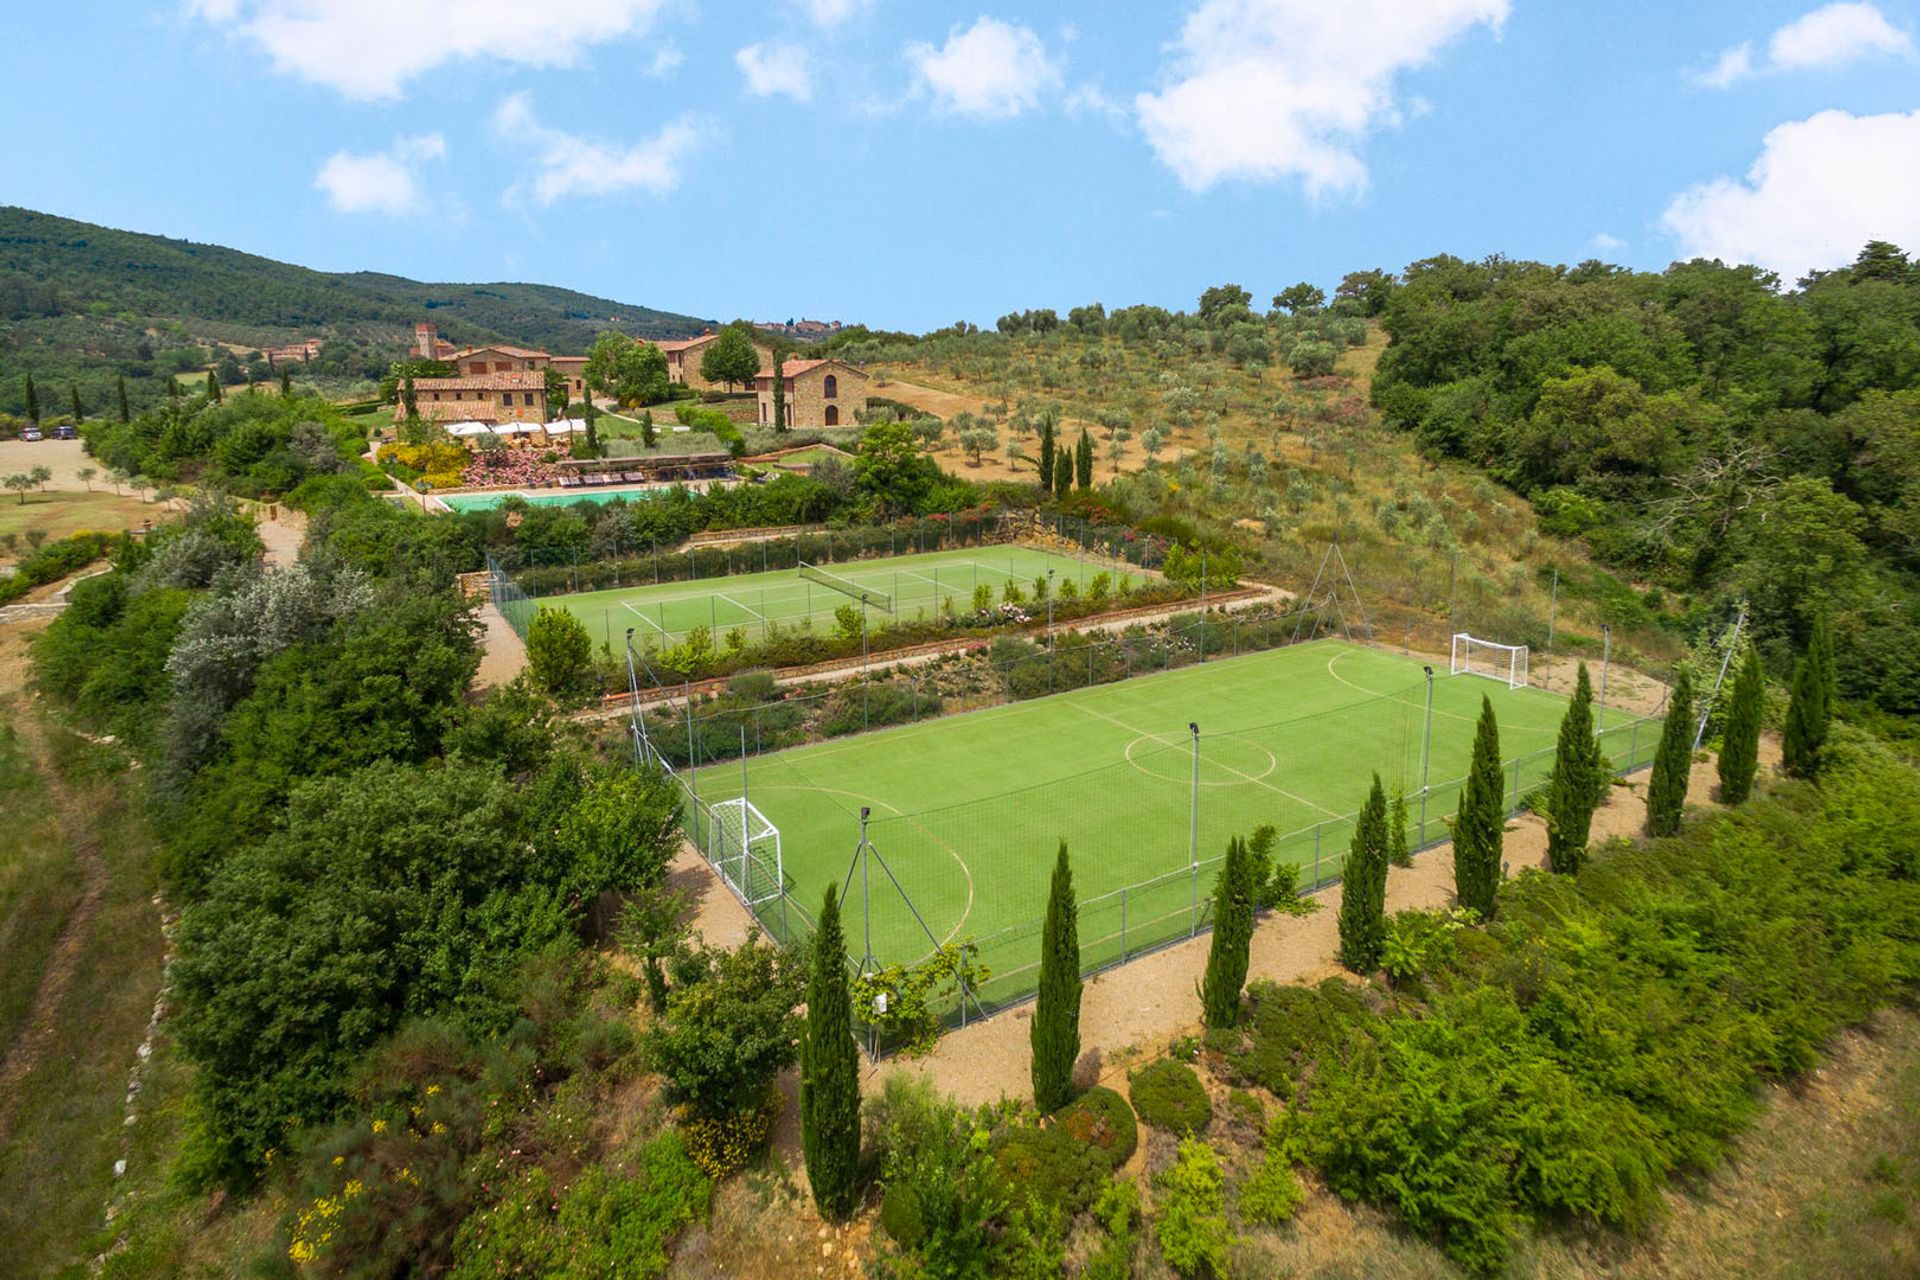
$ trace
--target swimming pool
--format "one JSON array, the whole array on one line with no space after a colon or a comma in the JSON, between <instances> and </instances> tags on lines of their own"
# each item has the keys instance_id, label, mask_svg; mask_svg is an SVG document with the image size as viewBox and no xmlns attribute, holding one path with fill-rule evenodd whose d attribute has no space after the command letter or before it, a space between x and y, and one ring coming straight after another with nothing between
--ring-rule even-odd
<instances>
[{"instance_id":1,"label":"swimming pool","mask_svg":"<svg viewBox=\"0 0 1920 1280\"><path fill-rule=\"evenodd\" d=\"M635 501L650 501L668 491L663 488L642 489L585 490L533 493L518 491L502 491L485 493L436 495L439 501L455 512L491 510L511 498L519 498L532 506L567 506L582 502L602 505L616 500Z\"/></svg>"}]
</instances>

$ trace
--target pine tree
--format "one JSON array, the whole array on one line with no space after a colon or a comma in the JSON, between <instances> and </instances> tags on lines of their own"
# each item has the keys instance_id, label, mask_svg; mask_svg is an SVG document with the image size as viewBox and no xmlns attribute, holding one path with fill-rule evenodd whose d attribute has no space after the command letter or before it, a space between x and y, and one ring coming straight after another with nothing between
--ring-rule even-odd
<instances>
[{"instance_id":1,"label":"pine tree","mask_svg":"<svg viewBox=\"0 0 1920 1280\"><path fill-rule=\"evenodd\" d=\"M1092 441L1088 432L1083 427L1076 450L1076 487L1082 490L1090 490L1093 486L1093 468L1094 458Z\"/></svg>"},{"instance_id":2,"label":"pine tree","mask_svg":"<svg viewBox=\"0 0 1920 1280\"><path fill-rule=\"evenodd\" d=\"M1051 413L1041 415L1039 429L1039 445L1037 462L1039 483L1043 494L1051 492L1054 486L1054 474L1056 462L1055 445L1055 429Z\"/></svg>"},{"instance_id":3,"label":"pine tree","mask_svg":"<svg viewBox=\"0 0 1920 1280\"><path fill-rule=\"evenodd\" d=\"M27 374L25 378L24 395L26 417L31 424L38 425L40 421L40 408L36 386L32 374Z\"/></svg>"},{"instance_id":4,"label":"pine tree","mask_svg":"<svg viewBox=\"0 0 1920 1280\"><path fill-rule=\"evenodd\" d=\"M1783 766L1790 776L1805 779L1817 778L1820 766L1820 757L1829 731L1835 686L1830 634L1824 617L1815 621L1809 645L1796 667L1783 735Z\"/></svg>"},{"instance_id":5,"label":"pine tree","mask_svg":"<svg viewBox=\"0 0 1920 1280\"><path fill-rule=\"evenodd\" d=\"M1647 833L1662 838L1679 832L1689 780L1693 736L1695 731L1691 677L1688 668L1682 665L1676 678L1650 774L1647 793Z\"/></svg>"},{"instance_id":6,"label":"pine tree","mask_svg":"<svg viewBox=\"0 0 1920 1280\"><path fill-rule=\"evenodd\" d=\"M1208 960L1202 983L1203 1019L1209 1028L1219 1029L1234 1026L1239 1019L1241 994L1250 964L1250 947L1255 909L1253 859L1243 839L1231 839L1216 884L1214 902L1214 924Z\"/></svg>"},{"instance_id":7,"label":"pine tree","mask_svg":"<svg viewBox=\"0 0 1920 1280\"><path fill-rule=\"evenodd\" d=\"M1071 453L1064 444L1057 447L1053 472L1054 490L1056 497L1064 499L1069 493L1073 478L1073 461Z\"/></svg>"},{"instance_id":8,"label":"pine tree","mask_svg":"<svg viewBox=\"0 0 1920 1280\"><path fill-rule=\"evenodd\" d=\"M214 372L210 370L206 377L206 394L210 402L219 402L222 398L221 388Z\"/></svg>"},{"instance_id":9,"label":"pine tree","mask_svg":"<svg viewBox=\"0 0 1920 1280\"><path fill-rule=\"evenodd\" d=\"M853 1034L850 992L845 967L845 945L834 888L830 884L816 930L805 1018L801 1038L799 1099L804 1155L813 1197L823 1217L836 1220L849 1217L857 1206L860 1118L859 1050Z\"/></svg>"},{"instance_id":10,"label":"pine tree","mask_svg":"<svg viewBox=\"0 0 1920 1280\"><path fill-rule=\"evenodd\" d=\"M1371 791L1358 816L1342 876L1342 900L1338 924L1341 963L1355 973L1366 974L1379 968L1385 933L1384 897L1387 874L1389 839L1386 798L1377 772L1373 777Z\"/></svg>"},{"instance_id":11,"label":"pine tree","mask_svg":"<svg viewBox=\"0 0 1920 1280\"><path fill-rule=\"evenodd\" d=\"M1722 745L1718 760L1719 798L1726 805L1739 805L1750 796L1757 771L1759 742L1764 712L1765 682L1757 650L1749 645L1734 683L1722 736Z\"/></svg>"},{"instance_id":12,"label":"pine tree","mask_svg":"<svg viewBox=\"0 0 1920 1280\"><path fill-rule=\"evenodd\" d=\"M1073 1096L1072 1072L1080 1051L1079 1021L1082 991L1076 903L1066 841L1061 840L1044 920L1037 1004L1030 1029L1032 1055L1031 1076L1036 1108L1049 1115L1069 1103Z\"/></svg>"},{"instance_id":13,"label":"pine tree","mask_svg":"<svg viewBox=\"0 0 1920 1280\"><path fill-rule=\"evenodd\" d=\"M123 424L130 422L130 409L126 387L125 377L121 374L117 381L117 403L119 419Z\"/></svg>"},{"instance_id":14,"label":"pine tree","mask_svg":"<svg viewBox=\"0 0 1920 1280\"><path fill-rule=\"evenodd\" d=\"M1453 829L1454 863L1457 901L1485 918L1491 916L1500 877L1505 821L1504 780L1500 760L1498 725L1490 700L1483 695L1483 708L1477 726L1467 779Z\"/></svg>"},{"instance_id":15,"label":"pine tree","mask_svg":"<svg viewBox=\"0 0 1920 1280\"><path fill-rule=\"evenodd\" d=\"M1549 869L1562 875L1577 872L1586 860L1593 814L1604 793L1601 759L1593 722L1593 691L1585 662L1578 667L1575 693L1560 726L1553 769L1547 782L1544 817L1548 833L1547 857Z\"/></svg>"}]
</instances>

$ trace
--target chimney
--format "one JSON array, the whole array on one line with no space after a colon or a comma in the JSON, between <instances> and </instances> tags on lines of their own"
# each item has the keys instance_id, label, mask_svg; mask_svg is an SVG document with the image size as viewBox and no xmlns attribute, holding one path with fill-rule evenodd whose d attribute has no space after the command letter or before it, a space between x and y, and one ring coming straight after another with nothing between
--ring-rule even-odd
<instances>
[{"instance_id":1,"label":"chimney","mask_svg":"<svg viewBox=\"0 0 1920 1280\"><path fill-rule=\"evenodd\" d=\"M436 326L429 322L417 322L414 328L415 336L415 353L418 358L429 360L435 358L437 335Z\"/></svg>"}]
</instances>

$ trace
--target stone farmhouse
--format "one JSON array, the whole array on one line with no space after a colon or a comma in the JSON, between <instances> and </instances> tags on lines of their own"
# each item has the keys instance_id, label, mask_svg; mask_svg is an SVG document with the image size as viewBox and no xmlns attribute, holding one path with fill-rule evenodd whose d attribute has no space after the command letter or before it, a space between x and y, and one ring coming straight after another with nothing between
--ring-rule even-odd
<instances>
[{"instance_id":1,"label":"stone farmhouse","mask_svg":"<svg viewBox=\"0 0 1920 1280\"><path fill-rule=\"evenodd\" d=\"M509 372L466 374L443 378L419 378L414 380L414 400L420 419L443 423L466 422L491 423L543 423L549 418L544 371L517 370ZM404 403L395 405L395 421L405 419Z\"/></svg>"},{"instance_id":2,"label":"stone farmhouse","mask_svg":"<svg viewBox=\"0 0 1920 1280\"><path fill-rule=\"evenodd\" d=\"M699 336L688 339L653 342L666 355L670 382L701 390L713 389L723 385L708 380L700 374L699 365L707 350L717 338L716 332L710 328ZM756 342L754 347L763 368L770 366L773 352L769 346Z\"/></svg>"},{"instance_id":3,"label":"stone farmhouse","mask_svg":"<svg viewBox=\"0 0 1920 1280\"><path fill-rule=\"evenodd\" d=\"M869 375L837 359L787 360L782 364L784 411L787 429L812 429L853 424L857 413L867 408ZM774 403L773 390L774 376L772 368L764 365L754 382L758 398L757 421L764 426L773 425Z\"/></svg>"}]
</instances>

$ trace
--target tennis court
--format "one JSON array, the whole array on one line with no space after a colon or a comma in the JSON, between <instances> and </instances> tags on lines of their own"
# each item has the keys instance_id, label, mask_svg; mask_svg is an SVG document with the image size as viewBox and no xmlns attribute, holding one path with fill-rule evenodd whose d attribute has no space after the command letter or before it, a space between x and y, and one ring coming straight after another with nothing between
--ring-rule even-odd
<instances>
[{"instance_id":1,"label":"tennis court","mask_svg":"<svg viewBox=\"0 0 1920 1280\"><path fill-rule=\"evenodd\" d=\"M565 609L580 619L596 642L603 641L617 648L630 627L638 644L663 646L678 643L695 627L709 627L716 645L737 627L749 642L764 639L770 626L833 630L837 608L867 604L869 626L880 627L889 615L900 618L933 617L949 605L959 614L971 610L976 590L985 585L997 607L1008 584L1016 584L1034 616L1045 616L1045 603L1033 604L1035 582L1052 576L1052 592L1070 580L1083 595L1097 575L1107 573L1111 589L1118 591L1122 577L1137 585L1146 579L1142 571L1122 572L1077 557L1019 546L997 545L820 565L813 574L792 568L654 585L646 584L501 603L512 625L523 634L535 604Z\"/></svg>"},{"instance_id":2,"label":"tennis court","mask_svg":"<svg viewBox=\"0 0 1920 1280\"><path fill-rule=\"evenodd\" d=\"M707 805L744 795L780 831L781 875L797 912L815 912L827 885L845 882L860 840L860 809L869 809L868 837L881 860L855 871L848 908L849 948L858 960L868 941L880 963L912 963L939 941L975 939L994 975L985 994L991 1004L1030 994L1051 865L1060 839L1070 844L1080 902L1082 954L1089 965L1109 964L1204 927L1214 870L1229 838L1271 823L1279 834L1274 857L1301 865L1303 888L1337 879L1372 772L1408 796L1415 845L1445 838L1444 818L1456 810L1483 695L1498 714L1510 804L1546 779L1566 700L1558 695L1467 675L1435 677L1431 718L1421 661L1328 639L700 768L688 778ZM1639 766L1653 754L1658 723L1605 711L1603 749L1619 770ZM774 901L755 908L777 932Z\"/></svg>"}]
</instances>

